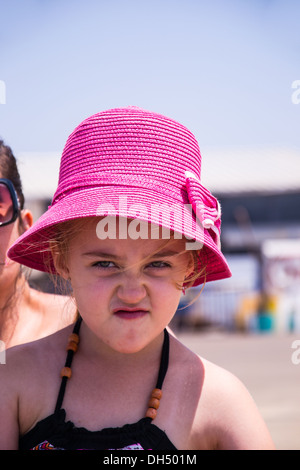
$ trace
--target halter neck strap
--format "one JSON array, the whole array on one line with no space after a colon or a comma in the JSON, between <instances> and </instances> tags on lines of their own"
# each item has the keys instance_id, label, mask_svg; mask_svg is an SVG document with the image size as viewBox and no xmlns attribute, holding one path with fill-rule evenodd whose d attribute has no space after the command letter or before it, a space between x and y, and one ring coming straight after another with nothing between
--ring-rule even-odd
<instances>
[{"instance_id":1,"label":"halter neck strap","mask_svg":"<svg viewBox=\"0 0 300 470\"><path fill-rule=\"evenodd\" d=\"M166 329L164 329L164 340L162 350L160 365L157 381L156 388L161 389L163 384L164 379L168 368L169 358L169 335ZM55 408L55 413L59 412L61 408L64 397L68 376L63 376L62 378ZM74 350L68 350L66 359L65 363L65 367L70 368L71 366L74 355ZM73 329L73 333L79 335L80 325L81 327L82 319L80 315L75 324Z\"/></svg>"}]
</instances>

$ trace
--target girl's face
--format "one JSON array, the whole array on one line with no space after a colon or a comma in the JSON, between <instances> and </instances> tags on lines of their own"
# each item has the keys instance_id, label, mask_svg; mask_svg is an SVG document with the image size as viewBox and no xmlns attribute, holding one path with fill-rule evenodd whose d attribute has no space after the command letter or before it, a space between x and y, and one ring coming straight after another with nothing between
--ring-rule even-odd
<instances>
[{"instance_id":1,"label":"girl's face","mask_svg":"<svg viewBox=\"0 0 300 470\"><path fill-rule=\"evenodd\" d=\"M167 240L119 239L110 239L100 240L96 234L97 219L87 221L86 227L77 234L70 242L65 268L59 269L64 278L70 279L78 309L85 323L92 334L108 347L123 353L131 353L139 351L160 334L171 320L177 308L180 299L182 282L193 270L192 255L184 250L185 240Z\"/></svg>"}]
</instances>

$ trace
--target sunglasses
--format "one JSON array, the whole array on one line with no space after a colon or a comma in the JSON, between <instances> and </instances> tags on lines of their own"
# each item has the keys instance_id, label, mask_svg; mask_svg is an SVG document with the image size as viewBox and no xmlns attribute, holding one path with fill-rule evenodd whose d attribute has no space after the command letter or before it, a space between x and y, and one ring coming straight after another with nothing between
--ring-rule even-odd
<instances>
[{"instance_id":1,"label":"sunglasses","mask_svg":"<svg viewBox=\"0 0 300 470\"><path fill-rule=\"evenodd\" d=\"M17 194L13 185L9 179L0 178L0 227L13 223L17 218L20 212L20 206Z\"/></svg>"}]
</instances>

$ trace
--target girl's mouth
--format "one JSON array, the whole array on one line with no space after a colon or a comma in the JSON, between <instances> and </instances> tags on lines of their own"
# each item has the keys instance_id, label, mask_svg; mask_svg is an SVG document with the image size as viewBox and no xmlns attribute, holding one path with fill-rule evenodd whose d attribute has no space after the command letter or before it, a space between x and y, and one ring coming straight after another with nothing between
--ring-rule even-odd
<instances>
[{"instance_id":1,"label":"girl's mouth","mask_svg":"<svg viewBox=\"0 0 300 470\"><path fill-rule=\"evenodd\" d=\"M118 317L127 320L131 320L143 317L144 316L149 313L149 311L145 309L141 308L122 308L118 309L114 309L113 313Z\"/></svg>"}]
</instances>

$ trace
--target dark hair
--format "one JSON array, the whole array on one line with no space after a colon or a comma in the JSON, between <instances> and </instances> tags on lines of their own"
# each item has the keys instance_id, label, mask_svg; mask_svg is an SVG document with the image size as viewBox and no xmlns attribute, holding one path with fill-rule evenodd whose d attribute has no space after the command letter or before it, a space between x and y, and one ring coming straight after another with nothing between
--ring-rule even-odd
<instances>
[{"instance_id":1,"label":"dark hair","mask_svg":"<svg viewBox=\"0 0 300 470\"><path fill-rule=\"evenodd\" d=\"M0 140L0 172L2 173L2 177L10 180L13 184L19 199L21 211L24 207L24 197L20 175L18 169L16 160L10 147L4 144L3 140Z\"/></svg>"}]
</instances>

